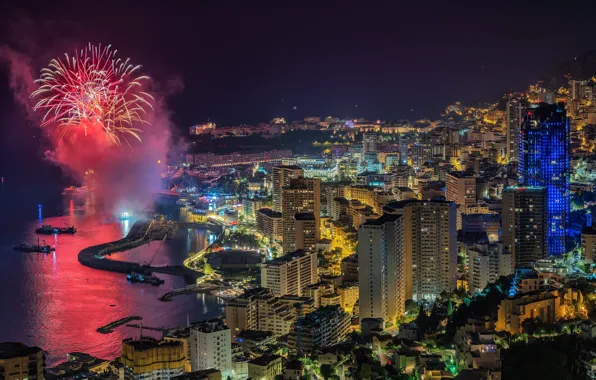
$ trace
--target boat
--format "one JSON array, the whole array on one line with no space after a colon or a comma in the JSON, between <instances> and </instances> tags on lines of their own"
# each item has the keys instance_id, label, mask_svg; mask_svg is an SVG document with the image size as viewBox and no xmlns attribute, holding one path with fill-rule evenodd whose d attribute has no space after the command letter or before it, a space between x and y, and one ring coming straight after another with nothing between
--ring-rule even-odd
<instances>
[{"instance_id":1,"label":"boat","mask_svg":"<svg viewBox=\"0 0 596 380\"><path fill-rule=\"evenodd\" d=\"M13 247L14 250L25 252L30 252L49 253L56 250L54 249L56 248L49 246L51 245L47 245L45 241L43 241L43 245L39 243L39 239L38 242L35 246L35 244L31 245L26 243L22 243L19 245Z\"/></svg>"},{"instance_id":2,"label":"boat","mask_svg":"<svg viewBox=\"0 0 596 380\"><path fill-rule=\"evenodd\" d=\"M127 280L132 283L145 283L149 284L153 286L158 286L165 283L165 281L157 277L153 276L149 276L141 274L134 272L132 272L127 275Z\"/></svg>"},{"instance_id":3,"label":"boat","mask_svg":"<svg viewBox=\"0 0 596 380\"><path fill-rule=\"evenodd\" d=\"M39 234L51 235L56 234L73 234L77 231L75 227L74 226L60 227L54 227L51 225L41 225L43 226L38 228L34 231Z\"/></svg>"}]
</instances>

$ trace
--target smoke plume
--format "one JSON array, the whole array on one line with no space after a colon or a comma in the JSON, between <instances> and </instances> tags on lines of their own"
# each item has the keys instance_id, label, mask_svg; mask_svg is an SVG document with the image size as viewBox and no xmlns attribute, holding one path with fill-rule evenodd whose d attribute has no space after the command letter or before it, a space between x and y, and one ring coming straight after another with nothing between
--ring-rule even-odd
<instances>
[{"instance_id":1,"label":"smoke plume","mask_svg":"<svg viewBox=\"0 0 596 380\"><path fill-rule=\"evenodd\" d=\"M170 92L182 91L183 86L180 78L175 78L162 85L153 81L146 90L155 97L154 110L146 115L146 120L151 124L142 126L141 142L131 139L118 146L107 141L100 127L91 125L86 128L71 128L61 137L60 126L45 126L43 136L47 136L45 157L62 168L65 173L79 183L87 185L93 190L97 204L103 206L103 211L110 212L145 210L152 202L154 193L162 188L160 176L166 162L170 140L172 125L166 103L166 98ZM61 46L62 50L57 50L57 43L41 52L38 46L28 40L28 44L0 46L0 64L6 65L9 70L11 89L16 103L20 105L28 119L39 125L41 115L32 112L36 101L29 96L37 87L34 82L40 70L48 64L49 58L69 53L88 44L81 41L76 47L70 40L67 47ZM126 52L119 52L119 57L126 58ZM151 72L142 73L151 77Z\"/></svg>"}]
</instances>

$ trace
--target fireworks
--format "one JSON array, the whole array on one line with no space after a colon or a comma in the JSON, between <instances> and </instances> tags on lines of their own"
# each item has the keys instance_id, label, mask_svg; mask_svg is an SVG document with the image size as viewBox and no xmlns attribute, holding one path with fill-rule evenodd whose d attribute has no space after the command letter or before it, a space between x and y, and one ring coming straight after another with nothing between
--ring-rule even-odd
<instances>
[{"instance_id":1,"label":"fireworks","mask_svg":"<svg viewBox=\"0 0 596 380\"><path fill-rule=\"evenodd\" d=\"M35 81L40 86L30 97L41 98L33 109L45 111L41 125L42 127L53 124L61 126L60 139L72 128L84 128L87 134L87 128L96 127L102 128L107 139L119 145L121 138L133 137L140 141L140 125L148 123L144 118L147 110L152 110L153 96L143 91L142 84L150 78L138 74L141 67L130 64L129 59L116 58L117 51L110 47L94 46L90 44L87 48L75 52L74 56L65 55L64 59L59 58L51 60L49 66L41 70L41 78Z\"/></svg>"}]
</instances>

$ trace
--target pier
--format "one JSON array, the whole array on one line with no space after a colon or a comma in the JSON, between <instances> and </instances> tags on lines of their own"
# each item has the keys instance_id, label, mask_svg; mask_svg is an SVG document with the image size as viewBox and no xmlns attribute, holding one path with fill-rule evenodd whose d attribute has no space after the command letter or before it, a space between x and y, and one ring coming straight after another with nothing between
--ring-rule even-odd
<instances>
[{"instance_id":1,"label":"pier","mask_svg":"<svg viewBox=\"0 0 596 380\"><path fill-rule=\"evenodd\" d=\"M107 334L112 333L114 328L118 327L134 320L142 320L143 318L139 316L128 316L112 322L108 324L97 329L97 332L104 334Z\"/></svg>"},{"instance_id":2,"label":"pier","mask_svg":"<svg viewBox=\"0 0 596 380\"><path fill-rule=\"evenodd\" d=\"M122 261L105 259L104 257L113 253L125 251L148 243L153 240L162 240L163 238L172 234L174 230L181 225L174 223L168 223L162 224L151 221L136 221L126 237L120 240L89 247L80 251L78 255L78 261L83 265L96 269L121 273L126 273L135 272L150 275L154 273L160 273L184 277L189 282L194 282L204 274L197 272L182 265L168 266L161 266L141 265L137 263ZM205 223L203 224L192 224L197 228L203 228L218 232L222 227ZM186 228L190 225L183 224Z\"/></svg>"}]
</instances>

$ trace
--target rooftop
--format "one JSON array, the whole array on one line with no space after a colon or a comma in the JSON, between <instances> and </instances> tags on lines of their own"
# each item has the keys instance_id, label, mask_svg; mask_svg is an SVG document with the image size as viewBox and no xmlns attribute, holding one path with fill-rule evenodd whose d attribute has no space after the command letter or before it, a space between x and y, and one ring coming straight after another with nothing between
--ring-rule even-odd
<instances>
[{"instance_id":1,"label":"rooftop","mask_svg":"<svg viewBox=\"0 0 596 380\"><path fill-rule=\"evenodd\" d=\"M296 250L298 251L291 252L285 255L278 258L276 258L272 260L266 261L265 265L281 265L285 263L287 263L310 254L311 253L301 250Z\"/></svg>"},{"instance_id":2,"label":"rooftop","mask_svg":"<svg viewBox=\"0 0 596 380\"><path fill-rule=\"evenodd\" d=\"M280 212L275 211L269 208L262 208L258 210L258 213L261 213L269 217L274 218L282 218L282 213Z\"/></svg>"},{"instance_id":3,"label":"rooftop","mask_svg":"<svg viewBox=\"0 0 596 380\"><path fill-rule=\"evenodd\" d=\"M152 349L158 347L174 347L182 345L181 341L165 340L158 340L154 338L148 337L142 337L138 340L133 340L132 338L128 338L123 340L123 344L131 346L136 350L140 351Z\"/></svg>"},{"instance_id":4,"label":"rooftop","mask_svg":"<svg viewBox=\"0 0 596 380\"><path fill-rule=\"evenodd\" d=\"M302 213L298 213L294 215L295 220L316 220L315 217L313 213L309 213L306 212Z\"/></svg>"},{"instance_id":5,"label":"rooftop","mask_svg":"<svg viewBox=\"0 0 596 380\"><path fill-rule=\"evenodd\" d=\"M368 221L363 224L363 226L377 226L382 225L388 222L393 222L397 220L402 217L402 215L390 214L383 214L382 216L374 220Z\"/></svg>"},{"instance_id":6,"label":"rooftop","mask_svg":"<svg viewBox=\"0 0 596 380\"><path fill-rule=\"evenodd\" d=\"M5 342L0 344L0 359L7 359L26 356L37 353L43 350L36 346L29 347L22 343L18 342Z\"/></svg>"},{"instance_id":7,"label":"rooftop","mask_svg":"<svg viewBox=\"0 0 596 380\"><path fill-rule=\"evenodd\" d=\"M229 329L222 319L214 318L215 319L206 320L198 323L192 326L192 329L204 333L211 333L211 332L227 330Z\"/></svg>"},{"instance_id":8,"label":"rooftop","mask_svg":"<svg viewBox=\"0 0 596 380\"><path fill-rule=\"evenodd\" d=\"M266 366L270 364L272 362L277 360L281 358L281 356L277 355L268 355L266 354L254 359L248 362L251 364L261 366Z\"/></svg>"}]
</instances>

